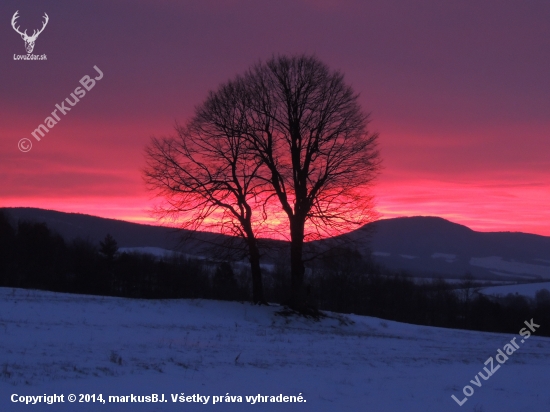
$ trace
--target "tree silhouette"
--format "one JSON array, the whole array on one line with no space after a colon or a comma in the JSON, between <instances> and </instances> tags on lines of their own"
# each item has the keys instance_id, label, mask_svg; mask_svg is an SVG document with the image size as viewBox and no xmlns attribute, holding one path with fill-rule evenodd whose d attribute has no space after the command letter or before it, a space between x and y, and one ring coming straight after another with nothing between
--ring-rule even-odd
<instances>
[{"instance_id":1,"label":"tree silhouette","mask_svg":"<svg viewBox=\"0 0 550 412\"><path fill-rule=\"evenodd\" d=\"M216 299L227 300L236 300L238 297L238 285L232 268L230 264L226 262L221 262L217 267L212 280L213 282L213 294Z\"/></svg>"},{"instance_id":2,"label":"tree silhouette","mask_svg":"<svg viewBox=\"0 0 550 412\"><path fill-rule=\"evenodd\" d=\"M162 213L177 218L182 227L194 230L206 228L241 237L245 240L252 276L253 299L255 303L265 304L260 263L260 252L255 231L254 210L258 208L258 200L262 194L265 183L257 178L262 161L249 152L247 145L240 132L233 130L233 122L238 123L244 119L243 103L247 98L240 86L231 83L222 87L215 93L211 92L205 102L196 109L195 116L184 126L176 125L177 136L162 138L153 138L146 150L147 166L144 172L145 180L149 188L165 199L165 203L158 209Z\"/></svg>"},{"instance_id":3,"label":"tree silhouette","mask_svg":"<svg viewBox=\"0 0 550 412\"><path fill-rule=\"evenodd\" d=\"M197 108L195 116L186 127L177 126L178 137L153 140L147 150L148 166L145 172L146 182L168 201L166 210L185 216L185 225L197 227L203 224L240 235L246 240L252 269L255 301L260 298L261 274L253 213L262 212L264 227L272 227L280 219L276 210L282 211L290 246L291 287L288 305L303 312L308 306L304 278L304 242L308 240L339 234L371 221L374 216L369 188L380 167L377 139L379 135L368 132L369 116L361 110L356 93L346 84L340 72L332 71L315 57L302 55L291 57L275 57L265 63L255 65L243 75L230 80L209 95L205 103Z\"/></svg>"},{"instance_id":4,"label":"tree silhouette","mask_svg":"<svg viewBox=\"0 0 550 412\"><path fill-rule=\"evenodd\" d=\"M369 115L363 112L358 102L358 96L344 81L343 75L337 71L332 71L315 57L303 55L291 57L283 56L273 58L265 63L255 65L244 77L250 100L247 121L243 133L269 174L269 180L272 190L287 218L290 237L291 284L290 306L302 310L306 302L304 286L304 241L345 232L373 219L371 196L368 189L379 169L380 163L377 141L378 135L368 132Z\"/></svg>"},{"instance_id":5,"label":"tree silhouette","mask_svg":"<svg viewBox=\"0 0 550 412\"><path fill-rule=\"evenodd\" d=\"M103 241L100 241L100 248L99 252L109 261L113 261L114 257L118 250L118 245L115 239L109 234L107 234Z\"/></svg>"},{"instance_id":6,"label":"tree silhouette","mask_svg":"<svg viewBox=\"0 0 550 412\"><path fill-rule=\"evenodd\" d=\"M2 210L0 210L0 279L1 285L8 285L10 280L8 276L10 266L14 263L15 246L16 236L15 230L11 223L7 214Z\"/></svg>"}]
</instances>

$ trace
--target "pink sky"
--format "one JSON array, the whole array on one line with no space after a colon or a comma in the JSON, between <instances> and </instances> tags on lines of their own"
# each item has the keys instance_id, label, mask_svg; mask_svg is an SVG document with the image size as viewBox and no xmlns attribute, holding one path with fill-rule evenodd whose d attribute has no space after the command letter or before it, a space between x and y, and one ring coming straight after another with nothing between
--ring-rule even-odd
<instances>
[{"instance_id":1,"label":"pink sky","mask_svg":"<svg viewBox=\"0 0 550 412\"><path fill-rule=\"evenodd\" d=\"M30 206L144 222L155 222L149 211L154 203L141 180L140 170L144 165L143 149L150 136L169 134L175 121L184 122L211 89L260 60L278 53L314 53L331 67L344 71L347 81L361 94L361 104L372 116L371 128L379 133L384 168L374 189L377 209L383 218L417 215L437 215L482 231L521 231L550 236L550 27L550 4L546 1L517 2L363 1L160 1L46 1L22 3L8 0L1 3L0 84L0 206ZM104 77L39 143L29 134L71 93L84 75L95 75L94 64L104 72ZM42 13L47 12L51 21L37 40L34 53L47 55L47 62L13 61L13 54L25 54L24 43L8 24L17 9L20 25L31 30L40 27ZM21 154L16 143L24 137L34 140L31 152Z\"/></svg>"}]
</instances>

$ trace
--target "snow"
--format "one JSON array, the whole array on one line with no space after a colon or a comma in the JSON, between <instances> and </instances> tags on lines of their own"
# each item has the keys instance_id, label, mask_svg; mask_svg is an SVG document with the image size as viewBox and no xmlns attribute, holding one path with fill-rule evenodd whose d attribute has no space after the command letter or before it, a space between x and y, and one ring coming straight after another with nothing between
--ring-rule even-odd
<instances>
[{"instance_id":1,"label":"snow","mask_svg":"<svg viewBox=\"0 0 550 412\"><path fill-rule=\"evenodd\" d=\"M430 256L434 259L443 259L448 263L453 263L456 259L457 255L453 254L439 253L434 253Z\"/></svg>"},{"instance_id":2,"label":"snow","mask_svg":"<svg viewBox=\"0 0 550 412\"><path fill-rule=\"evenodd\" d=\"M479 293L486 295L497 296L505 296L511 293L516 294L522 295L531 298L535 298L536 293L542 289L546 289L550 291L550 282L545 282L543 283L536 283L520 284L501 286L497 286L484 288L479 290Z\"/></svg>"},{"instance_id":3,"label":"snow","mask_svg":"<svg viewBox=\"0 0 550 412\"><path fill-rule=\"evenodd\" d=\"M546 278L550 278L550 266L546 265L538 265L520 262L502 260L502 257L496 256L489 256L491 257L473 258L470 259L470 265L506 272L513 274L520 274L540 276Z\"/></svg>"},{"instance_id":4,"label":"snow","mask_svg":"<svg viewBox=\"0 0 550 412\"><path fill-rule=\"evenodd\" d=\"M376 251L371 254L374 256L388 257L391 256L391 253L378 251Z\"/></svg>"},{"instance_id":5,"label":"snow","mask_svg":"<svg viewBox=\"0 0 550 412\"><path fill-rule=\"evenodd\" d=\"M119 254L125 253L132 254L147 254L159 259L164 259L174 257L183 257L189 259L206 260L206 257L202 255L196 255L184 253L178 251L157 247L149 246L144 247L122 247L117 250Z\"/></svg>"},{"instance_id":6,"label":"snow","mask_svg":"<svg viewBox=\"0 0 550 412\"><path fill-rule=\"evenodd\" d=\"M206 411L352 411L395 412L470 411L499 412L516 411L547 412L550 408L547 378L550 364L550 339L532 335L489 380L486 380L461 408L452 400L451 394L462 400L462 390L483 366L484 362L516 335L486 333L408 325L365 316L332 314L319 322L300 318L277 316L278 306L255 306L246 303L197 300L144 300L89 296L0 288L0 411ZM169 401L161 404L69 403L28 405L9 402L12 395L55 394L67 394L137 395L164 394ZM220 404L172 403L170 394L213 395L304 395L307 403Z\"/></svg>"},{"instance_id":7,"label":"snow","mask_svg":"<svg viewBox=\"0 0 550 412\"><path fill-rule=\"evenodd\" d=\"M405 259L417 259L417 256L410 255L404 254L400 254L399 256Z\"/></svg>"},{"instance_id":8,"label":"snow","mask_svg":"<svg viewBox=\"0 0 550 412\"><path fill-rule=\"evenodd\" d=\"M412 277L408 279L410 279L417 283L421 284L425 284L428 282L436 282L442 279L447 283L453 285L462 285L465 281L464 277L456 278L427 277ZM474 279L474 282L482 282L483 285L500 285L515 284L518 282L514 281L492 280L487 280L483 279L483 280Z\"/></svg>"},{"instance_id":9,"label":"snow","mask_svg":"<svg viewBox=\"0 0 550 412\"><path fill-rule=\"evenodd\" d=\"M157 257L161 258L168 257L173 255L178 252L162 248L149 246L145 247L122 247L118 249L119 254L126 253L130 254L135 253L148 254Z\"/></svg>"}]
</instances>

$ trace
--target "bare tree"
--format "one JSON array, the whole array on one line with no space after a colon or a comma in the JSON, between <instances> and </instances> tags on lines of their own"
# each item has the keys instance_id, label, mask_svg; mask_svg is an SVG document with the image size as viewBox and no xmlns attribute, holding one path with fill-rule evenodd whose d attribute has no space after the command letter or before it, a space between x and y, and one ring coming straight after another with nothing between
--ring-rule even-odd
<instances>
[{"instance_id":1,"label":"bare tree","mask_svg":"<svg viewBox=\"0 0 550 412\"><path fill-rule=\"evenodd\" d=\"M176 125L177 136L166 138L153 138L146 150L147 165L144 175L149 188L165 199L161 212L175 217L184 228L195 230L205 228L240 237L245 240L251 268L253 292L253 302L265 304L263 292L259 247L255 231L262 221L255 222L253 212L260 209L258 203L266 184L258 178L262 160L248 151L248 142L244 140L235 125L242 125L247 115L242 105L246 99L240 82L232 82L211 93L203 104L196 109L195 116L184 126Z\"/></svg>"},{"instance_id":2,"label":"bare tree","mask_svg":"<svg viewBox=\"0 0 550 412\"><path fill-rule=\"evenodd\" d=\"M380 160L377 148L378 135L368 132L369 115L363 112L358 102L358 95L344 81L343 75L337 71L332 71L315 57L302 55L291 57L275 57L263 64L258 64L246 73L243 80L247 87L248 105L245 127L241 130L262 164L268 171L268 180L275 196L287 217L290 236L291 290L289 305L299 310L307 309L307 299L304 288L304 241L338 234L369 222L373 219L372 198L368 189L380 167Z\"/></svg>"},{"instance_id":3,"label":"bare tree","mask_svg":"<svg viewBox=\"0 0 550 412\"><path fill-rule=\"evenodd\" d=\"M252 218L253 212L261 212L265 226L273 226L277 208L286 218L290 244L291 288L288 305L303 312L309 308L304 286L304 241L340 234L373 220L373 210L369 188L380 167L377 139L379 135L368 132L369 116L361 110L356 93L346 84L340 72L332 71L316 58L304 55L292 57L280 56L254 66L242 76L238 76L210 94L206 102L198 108L194 119L184 128L178 127L178 139L154 140L148 151L149 165L146 174L147 182L169 200L169 209L188 216L188 225L204 225L210 218L210 224L227 231L228 227L247 241L257 300L261 283L258 246ZM213 213L222 211L214 220Z\"/></svg>"}]
</instances>

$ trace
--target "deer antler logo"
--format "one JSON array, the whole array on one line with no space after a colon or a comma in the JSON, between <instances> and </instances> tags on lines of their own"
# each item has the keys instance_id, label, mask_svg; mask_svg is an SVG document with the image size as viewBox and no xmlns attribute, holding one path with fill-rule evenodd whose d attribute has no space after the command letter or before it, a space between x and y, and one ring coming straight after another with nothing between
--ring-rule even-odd
<instances>
[{"instance_id":1,"label":"deer antler logo","mask_svg":"<svg viewBox=\"0 0 550 412\"><path fill-rule=\"evenodd\" d=\"M31 54L33 51L36 39L46 26L49 20L48 14L44 13L44 18L45 20L41 29L39 30L34 30L32 36L28 36L26 32L21 32L18 25L16 28L16 20L19 18L18 11L16 11L12 18L11 24L14 30L21 35L22 38L25 42L25 47L28 54Z\"/></svg>"}]
</instances>

